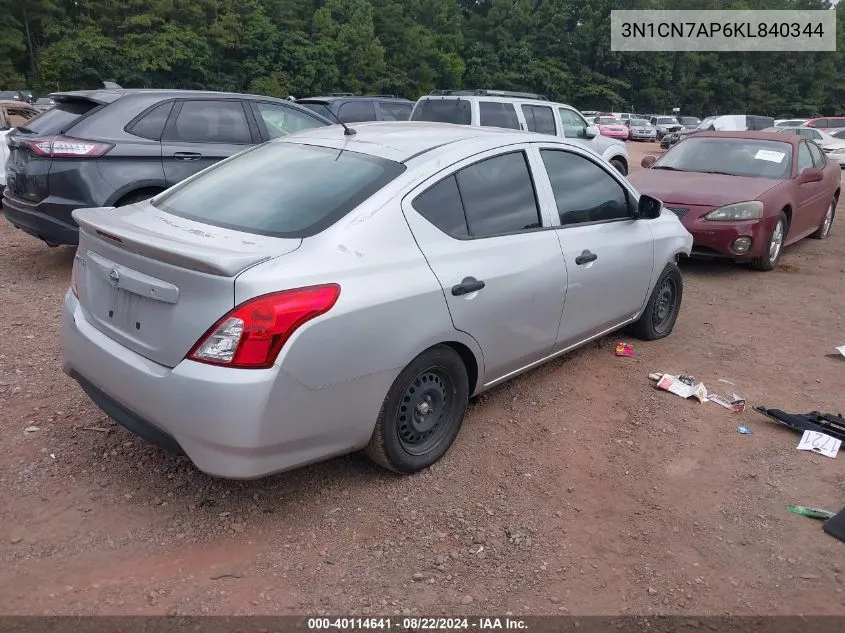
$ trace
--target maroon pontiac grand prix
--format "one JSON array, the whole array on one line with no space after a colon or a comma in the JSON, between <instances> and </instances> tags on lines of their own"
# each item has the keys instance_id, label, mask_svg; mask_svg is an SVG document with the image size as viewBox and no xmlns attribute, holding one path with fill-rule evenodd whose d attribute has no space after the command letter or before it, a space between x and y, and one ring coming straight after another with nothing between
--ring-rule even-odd
<instances>
[{"instance_id":1,"label":"maroon pontiac grand prix","mask_svg":"<svg viewBox=\"0 0 845 633\"><path fill-rule=\"evenodd\" d=\"M640 192L662 200L666 208L675 212L694 239L692 256L724 257L749 262L757 270L772 270L778 265L784 246L808 236L824 240L830 232L840 191L841 169L838 162L830 161L816 144L795 135L747 131L743 132L703 132L690 136L658 158L647 156L642 161L644 169L630 174L629 179Z\"/></svg>"}]
</instances>

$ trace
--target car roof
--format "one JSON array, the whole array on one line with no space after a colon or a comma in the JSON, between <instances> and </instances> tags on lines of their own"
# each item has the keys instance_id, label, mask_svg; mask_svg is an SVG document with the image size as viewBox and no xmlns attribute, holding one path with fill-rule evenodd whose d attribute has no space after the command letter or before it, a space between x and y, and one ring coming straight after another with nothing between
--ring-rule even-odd
<instances>
[{"instance_id":1,"label":"car roof","mask_svg":"<svg viewBox=\"0 0 845 633\"><path fill-rule=\"evenodd\" d=\"M371 154L398 162L403 162L447 145L454 149L456 144L476 141L480 151L510 144L541 141L584 148L580 144L558 137L530 132L516 131L511 129L416 121L354 123L349 126L357 132L352 136L346 136L343 129L338 125L311 129L288 137L282 137L276 142L306 142L313 140L313 144Z\"/></svg>"},{"instance_id":2,"label":"car roof","mask_svg":"<svg viewBox=\"0 0 845 633\"><path fill-rule=\"evenodd\" d=\"M147 95L154 94L163 98L176 97L188 97L211 98L218 97L263 99L273 101L291 101L273 97L244 93L196 90L172 89L98 89L94 90L84 90L49 93L48 97L58 100L69 98L83 98L104 103L111 103L124 96L129 95L142 94Z\"/></svg>"},{"instance_id":3,"label":"car roof","mask_svg":"<svg viewBox=\"0 0 845 633\"><path fill-rule=\"evenodd\" d=\"M358 100L380 100L391 101L408 102L413 103L413 101L400 97L388 95L355 95L351 96L345 95L331 95L327 96L316 96L298 99L295 101L299 103L320 102L329 102L339 100L353 101Z\"/></svg>"},{"instance_id":4,"label":"car roof","mask_svg":"<svg viewBox=\"0 0 845 633\"><path fill-rule=\"evenodd\" d=\"M803 137L793 134L788 134L781 132L749 131L705 131L695 134L695 138L731 138L746 139L767 140L779 142L787 142L796 145L801 141Z\"/></svg>"}]
</instances>

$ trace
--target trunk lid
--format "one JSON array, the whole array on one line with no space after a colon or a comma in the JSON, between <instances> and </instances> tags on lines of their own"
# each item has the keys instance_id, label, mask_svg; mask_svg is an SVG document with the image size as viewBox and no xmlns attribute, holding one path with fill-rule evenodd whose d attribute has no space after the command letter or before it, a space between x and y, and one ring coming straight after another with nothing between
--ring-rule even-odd
<instances>
[{"instance_id":1,"label":"trunk lid","mask_svg":"<svg viewBox=\"0 0 845 633\"><path fill-rule=\"evenodd\" d=\"M235 278L245 269L299 248L302 240L260 236L207 225L160 211L147 202L116 208L78 209L72 214L80 227L80 239L75 262L79 300L85 318L103 334L141 355L167 367L175 367L210 327L234 307Z\"/></svg>"},{"instance_id":2,"label":"trunk lid","mask_svg":"<svg viewBox=\"0 0 845 633\"><path fill-rule=\"evenodd\" d=\"M100 100L78 95L55 95L57 105L35 117L22 126L13 129L8 135L7 140L9 155L6 165L6 183L9 194L24 201L37 203L49 196L49 174L53 159L34 155L30 149L30 144L54 136L65 134L82 118L91 114L96 109L104 105Z\"/></svg>"}]
</instances>

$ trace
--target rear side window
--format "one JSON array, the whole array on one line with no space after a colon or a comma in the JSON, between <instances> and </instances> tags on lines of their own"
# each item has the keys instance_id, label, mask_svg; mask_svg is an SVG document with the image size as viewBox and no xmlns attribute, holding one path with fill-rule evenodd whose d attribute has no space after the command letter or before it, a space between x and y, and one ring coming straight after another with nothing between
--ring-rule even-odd
<instances>
[{"instance_id":1,"label":"rear side window","mask_svg":"<svg viewBox=\"0 0 845 633\"><path fill-rule=\"evenodd\" d=\"M156 197L154 201L155 206L168 213L208 224L245 232L280 237L298 238L317 234L351 211L402 173L406 166L396 162L352 151L282 142L264 144L241 154L231 160L222 161Z\"/></svg>"},{"instance_id":2,"label":"rear side window","mask_svg":"<svg viewBox=\"0 0 845 633\"><path fill-rule=\"evenodd\" d=\"M519 122L513 104L507 103L484 101L479 101L480 126L484 126L514 129L519 129Z\"/></svg>"},{"instance_id":3,"label":"rear side window","mask_svg":"<svg viewBox=\"0 0 845 633\"><path fill-rule=\"evenodd\" d=\"M458 186L465 210L469 232L473 237L484 237L517 232L541 227L540 218L533 184L524 152L513 152L484 160L460 170L456 175Z\"/></svg>"},{"instance_id":4,"label":"rear side window","mask_svg":"<svg viewBox=\"0 0 845 633\"><path fill-rule=\"evenodd\" d=\"M797 170L799 174L805 170L805 169L813 167L813 161L809 149L808 143L805 141L800 141Z\"/></svg>"},{"instance_id":5,"label":"rear side window","mask_svg":"<svg viewBox=\"0 0 845 633\"><path fill-rule=\"evenodd\" d=\"M561 225L566 225L622 219L630 219L631 216L626 193L622 186L603 169L588 159L568 152L557 150L540 150L550 180L558 209Z\"/></svg>"},{"instance_id":6,"label":"rear side window","mask_svg":"<svg viewBox=\"0 0 845 633\"><path fill-rule=\"evenodd\" d=\"M406 121L410 119L411 114L413 107L411 103L396 103L383 101L378 103L378 105L381 115L382 120L389 121Z\"/></svg>"},{"instance_id":7,"label":"rear side window","mask_svg":"<svg viewBox=\"0 0 845 633\"><path fill-rule=\"evenodd\" d=\"M461 99L421 99L417 104L412 115L412 120L459 124L467 125L471 124L471 107L469 101Z\"/></svg>"},{"instance_id":8,"label":"rear side window","mask_svg":"<svg viewBox=\"0 0 845 633\"><path fill-rule=\"evenodd\" d=\"M417 197L412 203L417 212L443 232L456 237L467 237L469 233L463 206L457 184L456 177L452 175L433 186Z\"/></svg>"},{"instance_id":9,"label":"rear side window","mask_svg":"<svg viewBox=\"0 0 845 633\"><path fill-rule=\"evenodd\" d=\"M345 123L372 121L376 121L375 107L373 101L350 101L341 105L338 111L338 117Z\"/></svg>"},{"instance_id":10,"label":"rear side window","mask_svg":"<svg viewBox=\"0 0 845 633\"><path fill-rule=\"evenodd\" d=\"M529 131L545 134L556 135L556 130L553 111L550 107L541 106L525 105L521 106L525 117L527 125Z\"/></svg>"},{"instance_id":11,"label":"rear side window","mask_svg":"<svg viewBox=\"0 0 845 633\"><path fill-rule=\"evenodd\" d=\"M145 114L127 129L128 133L146 138L156 140L160 139L173 106L173 101L157 105Z\"/></svg>"},{"instance_id":12,"label":"rear side window","mask_svg":"<svg viewBox=\"0 0 845 633\"><path fill-rule=\"evenodd\" d=\"M183 102L174 124L170 125L165 135L168 140L192 142L238 144L248 144L252 141L244 110L241 101L196 100Z\"/></svg>"},{"instance_id":13,"label":"rear side window","mask_svg":"<svg viewBox=\"0 0 845 633\"><path fill-rule=\"evenodd\" d=\"M42 135L49 135L66 133L80 118L98 107L98 103L85 99L74 99L67 101L60 101L55 106L27 122L25 129L30 132Z\"/></svg>"},{"instance_id":14,"label":"rear side window","mask_svg":"<svg viewBox=\"0 0 845 633\"><path fill-rule=\"evenodd\" d=\"M814 167L821 169L826 165L826 159L823 153L819 147L814 143L808 143Z\"/></svg>"},{"instance_id":15,"label":"rear side window","mask_svg":"<svg viewBox=\"0 0 845 633\"><path fill-rule=\"evenodd\" d=\"M299 104L327 118L332 121L335 121L335 119L327 105L320 103L309 103L305 102Z\"/></svg>"}]
</instances>

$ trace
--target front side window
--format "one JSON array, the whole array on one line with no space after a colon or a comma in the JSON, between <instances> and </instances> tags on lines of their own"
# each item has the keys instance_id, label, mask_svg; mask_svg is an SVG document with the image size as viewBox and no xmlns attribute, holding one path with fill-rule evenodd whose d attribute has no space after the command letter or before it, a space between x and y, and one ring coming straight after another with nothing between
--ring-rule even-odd
<instances>
[{"instance_id":1,"label":"front side window","mask_svg":"<svg viewBox=\"0 0 845 633\"><path fill-rule=\"evenodd\" d=\"M543 149L541 154L554 194L559 214L561 225L566 225L626 219L631 219L631 214L625 189L609 173L588 159L566 151Z\"/></svg>"},{"instance_id":2,"label":"front side window","mask_svg":"<svg viewBox=\"0 0 845 633\"><path fill-rule=\"evenodd\" d=\"M244 110L241 101L196 100L184 102L172 128L165 133L166 140L205 143L248 144L252 141Z\"/></svg>"},{"instance_id":3,"label":"front side window","mask_svg":"<svg viewBox=\"0 0 845 633\"><path fill-rule=\"evenodd\" d=\"M507 128L512 129L519 129L519 122L513 104L508 103L485 101L479 101L480 126Z\"/></svg>"},{"instance_id":4,"label":"front side window","mask_svg":"<svg viewBox=\"0 0 845 633\"><path fill-rule=\"evenodd\" d=\"M583 118L573 111L567 108L559 108L559 112L565 138L584 138L586 135L586 129L587 125Z\"/></svg>"},{"instance_id":5,"label":"front side window","mask_svg":"<svg viewBox=\"0 0 845 633\"><path fill-rule=\"evenodd\" d=\"M814 143L810 143L808 144L811 155L814 167L821 169L825 167L826 163L826 159L821 149Z\"/></svg>"},{"instance_id":6,"label":"front side window","mask_svg":"<svg viewBox=\"0 0 845 633\"><path fill-rule=\"evenodd\" d=\"M367 154L346 150L281 142L261 145L204 170L197 176L171 188L154 199L154 205L162 211L208 224L245 232L280 237L305 237L318 233L351 211L402 173L406 166L396 162Z\"/></svg>"},{"instance_id":7,"label":"front side window","mask_svg":"<svg viewBox=\"0 0 845 633\"><path fill-rule=\"evenodd\" d=\"M288 106L264 102L259 102L254 105L258 115L265 125L269 138L273 139L324 125L325 124L309 114Z\"/></svg>"}]
</instances>

